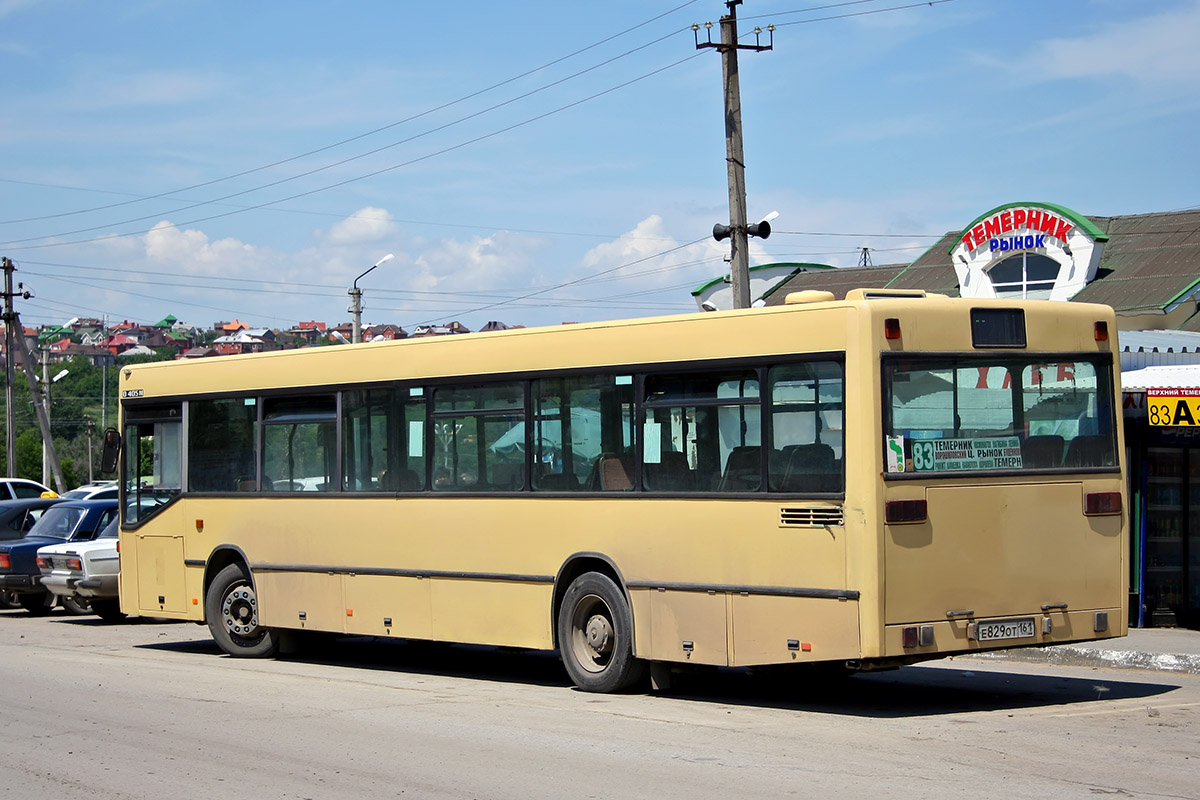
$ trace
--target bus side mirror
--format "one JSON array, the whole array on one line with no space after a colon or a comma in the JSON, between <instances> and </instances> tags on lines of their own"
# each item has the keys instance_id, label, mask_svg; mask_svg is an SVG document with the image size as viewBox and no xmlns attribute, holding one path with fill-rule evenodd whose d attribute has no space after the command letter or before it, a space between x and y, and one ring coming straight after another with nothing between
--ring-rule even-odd
<instances>
[{"instance_id":1,"label":"bus side mirror","mask_svg":"<svg viewBox=\"0 0 1200 800\"><path fill-rule=\"evenodd\" d=\"M109 428L104 431L103 445L100 468L103 473L112 473L116 471L121 443L121 437L117 430L113 428Z\"/></svg>"}]
</instances>

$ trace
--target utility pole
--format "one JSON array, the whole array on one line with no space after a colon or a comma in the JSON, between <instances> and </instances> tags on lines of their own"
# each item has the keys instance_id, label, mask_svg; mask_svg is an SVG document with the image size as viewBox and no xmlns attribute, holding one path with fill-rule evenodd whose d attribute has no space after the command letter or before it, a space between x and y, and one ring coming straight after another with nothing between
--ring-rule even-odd
<instances>
[{"instance_id":1,"label":"utility pole","mask_svg":"<svg viewBox=\"0 0 1200 800\"><path fill-rule=\"evenodd\" d=\"M698 41L699 24L692 25L697 48L716 48L722 56L730 217L729 226L715 225L713 235L719 241L729 237L731 246L730 275L735 308L747 308L751 305L749 278L748 235L758 235L765 239L770 234L770 225L765 222L748 227L747 220L739 79L737 56L737 50L763 51L772 49L774 25L769 25L770 43L764 46L758 43L762 28L755 27L756 44L738 45L736 8L743 0L726 0L728 14L720 18L721 39L719 43L711 41L711 21L704 24L709 33L709 40L703 43Z\"/></svg>"},{"instance_id":2,"label":"utility pole","mask_svg":"<svg viewBox=\"0 0 1200 800\"><path fill-rule=\"evenodd\" d=\"M23 367L29 388L31 400L35 410L49 467L53 475L56 489L60 494L68 491L53 442L46 406L46 401L33 367L33 359L22 332L14 337L21 355ZM11 320L12 327L17 331L21 331L19 315L14 311ZM22 293L22 297L29 297L29 293Z\"/></svg>"},{"instance_id":3,"label":"utility pole","mask_svg":"<svg viewBox=\"0 0 1200 800\"><path fill-rule=\"evenodd\" d=\"M107 398L107 367L110 356L106 355L102 357L102 396L101 419L101 429L105 431L107 424L106 416ZM107 314L103 317L101 333L106 341L108 335Z\"/></svg>"},{"instance_id":4,"label":"utility pole","mask_svg":"<svg viewBox=\"0 0 1200 800\"><path fill-rule=\"evenodd\" d=\"M15 267L9 258L0 259L4 274L4 303L3 320L5 328L5 361L6 383L5 389L6 407L6 477L16 477L15 458L16 441L14 397L15 384L15 354L14 333L15 315L13 307L13 274Z\"/></svg>"},{"instance_id":5,"label":"utility pole","mask_svg":"<svg viewBox=\"0 0 1200 800\"><path fill-rule=\"evenodd\" d=\"M14 366L15 357L19 349L32 401L37 417L44 447L44 458L53 474L57 491L61 494L67 490L51 434L45 399L35 374L31 356L23 332L19 317L13 306L13 299L16 295L28 300L33 295L20 284L13 291L12 276L16 266L6 257L0 260L4 273L4 308L6 376L6 425L7 473L9 477L15 477L15 419L13 398L15 377Z\"/></svg>"},{"instance_id":6,"label":"utility pole","mask_svg":"<svg viewBox=\"0 0 1200 800\"><path fill-rule=\"evenodd\" d=\"M351 343L358 344L361 339L362 290L355 286L347 291L351 298L351 304L348 310L352 315L352 332Z\"/></svg>"},{"instance_id":7,"label":"utility pole","mask_svg":"<svg viewBox=\"0 0 1200 800\"><path fill-rule=\"evenodd\" d=\"M87 431L88 457L88 484L94 483L93 443L95 422L90 415L85 416Z\"/></svg>"}]
</instances>

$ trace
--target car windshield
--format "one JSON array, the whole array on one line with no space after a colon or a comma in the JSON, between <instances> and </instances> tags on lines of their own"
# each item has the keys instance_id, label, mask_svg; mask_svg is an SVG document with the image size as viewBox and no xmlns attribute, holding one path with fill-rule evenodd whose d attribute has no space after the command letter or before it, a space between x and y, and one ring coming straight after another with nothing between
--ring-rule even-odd
<instances>
[{"instance_id":1,"label":"car windshield","mask_svg":"<svg viewBox=\"0 0 1200 800\"><path fill-rule=\"evenodd\" d=\"M86 513L82 508L63 506L56 506L46 510L38 521L30 530L27 536L47 536L68 539Z\"/></svg>"},{"instance_id":2,"label":"car windshield","mask_svg":"<svg viewBox=\"0 0 1200 800\"><path fill-rule=\"evenodd\" d=\"M88 490L78 489L74 489L58 496L64 500L80 499L86 499L89 494Z\"/></svg>"}]
</instances>

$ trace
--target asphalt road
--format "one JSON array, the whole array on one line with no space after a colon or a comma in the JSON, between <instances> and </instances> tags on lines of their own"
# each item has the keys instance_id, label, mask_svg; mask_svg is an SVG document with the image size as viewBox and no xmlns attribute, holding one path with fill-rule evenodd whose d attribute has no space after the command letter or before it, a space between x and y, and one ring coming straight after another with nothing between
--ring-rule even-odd
<instances>
[{"instance_id":1,"label":"asphalt road","mask_svg":"<svg viewBox=\"0 0 1200 800\"><path fill-rule=\"evenodd\" d=\"M815 676L754 676L732 670L697 676L670 695L597 696L573 690L553 654L365 639L339 639L285 660L237 660L222 656L201 626L140 620L109 626L92 617L30 617L22 611L0 612L0 766L0 797L7 798L339 798L750 798L767 797L978 798L1093 798L1097 796L1200 798L1200 675L958 659L834 682Z\"/></svg>"}]
</instances>

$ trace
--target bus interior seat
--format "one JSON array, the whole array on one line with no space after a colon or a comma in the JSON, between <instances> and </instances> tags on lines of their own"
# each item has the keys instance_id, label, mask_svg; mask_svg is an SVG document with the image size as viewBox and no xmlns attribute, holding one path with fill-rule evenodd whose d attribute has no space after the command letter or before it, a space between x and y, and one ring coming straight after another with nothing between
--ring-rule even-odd
<instances>
[{"instance_id":1,"label":"bus interior seat","mask_svg":"<svg viewBox=\"0 0 1200 800\"><path fill-rule=\"evenodd\" d=\"M252 492L256 490L256 479L252 477L242 477L237 480L236 485L236 491L243 492Z\"/></svg>"},{"instance_id":2,"label":"bus interior seat","mask_svg":"<svg viewBox=\"0 0 1200 800\"><path fill-rule=\"evenodd\" d=\"M411 492L421 490L421 480L416 471L411 469L400 469L395 471L396 478L387 480L388 485L384 487L388 491ZM389 475L394 471L389 471Z\"/></svg>"},{"instance_id":3,"label":"bus interior seat","mask_svg":"<svg viewBox=\"0 0 1200 800\"><path fill-rule=\"evenodd\" d=\"M691 471L685 454L677 451L665 451L660 454L660 463L647 463L643 465L646 490L657 491L689 491L692 487Z\"/></svg>"},{"instance_id":4,"label":"bus interior seat","mask_svg":"<svg viewBox=\"0 0 1200 800\"><path fill-rule=\"evenodd\" d=\"M835 466L835 456L832 447L822 442L802 445L794 445L784 449L788 452L788 460L781 487L782 491L812 491L821 492L837 490L838 476Z\"/></svg>"},{"instance_id":5,"label":"bus interior seat","mask_svg":"<svg viewBox=\"0 0 1200 800\"><path fill-rule=\"evenodd\" d=\"M535 489L546 491L576 491L580 488L579 483L575 476L569 473L556 472L539 475Z\"/></svg>"},{"instance_id":6,"label":"bus interior seat","mask_svg":"<svg viewBox=\"0 0 1200 800\"><path fill-rule=\"evenodd\" d=\"M760 466L761 448L756 445L744 445L734 447L727 458L725 469L719 484L718 491L755 491L759 489L761 482L761 471Z\"/></svg>"},{"instance_id":7,"label":"bus interior seat","mask_svg":"<svg viewBox=\"0 0 1200 800\"><path fill-rule=\"evenodd\" d=\"M624 491L632 489L632 483L629 477L625 462L621 457L614 457L605 458L602 462L600 475L601 483L601 489L610 490Z\"/></svg>"},{"instance_id":8,"label":"bus interior seat","mask_svg":"<svg viewBox=\"0 0 1200 800\"><path fill-rule=\"evenodd\" d=\"M1067 447L1066 454L1063 462L1064 466L1078 467L1109 466L1113 464L1109 442L1109 437L1102 435L1080 435L1071 440Z\"/></svg>"},{"instance_id":9,"label":"bus interior seat","mask_svg":"<svg viewBox=\"0 0 1200 800\"><path fill-rule=\"evenodd\" d=\"M491 470L491 477L490 488L503 491L513 491L520 490L524 483L524 464L495 464ZM462 481L469 485L469 481Z\"/></svg>"},{"instance_id":10,"label":"bus interior seat","mask_svg":"<svg viewBox=\"0 0 1200 800\"><path fill-rule=\"evenodd\" d=\"M589 482L589 488L602 491L627 491L633 488L624 460L619 456L607 452L596 459L591 478Z\"/></svg>"},{"instance_id":11,"label":"bus interior seat","mask_svg":"<svg viewBox=\"0 0 1200 800\"><path fill-rule=\"evenodd\" d=\"M1062 464L1064 448L1064 439L1061 435L1053 434L1029 436L1022 444L1022 457L1024 466L1036 468L1043 467L1057 467Z\"/></svg>"}]
</instances>

